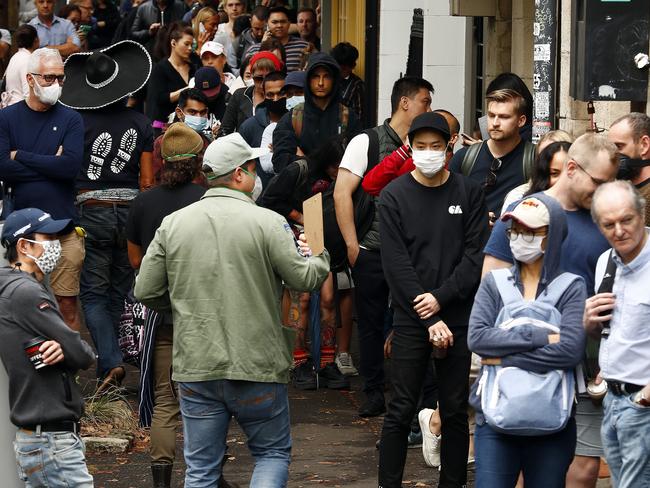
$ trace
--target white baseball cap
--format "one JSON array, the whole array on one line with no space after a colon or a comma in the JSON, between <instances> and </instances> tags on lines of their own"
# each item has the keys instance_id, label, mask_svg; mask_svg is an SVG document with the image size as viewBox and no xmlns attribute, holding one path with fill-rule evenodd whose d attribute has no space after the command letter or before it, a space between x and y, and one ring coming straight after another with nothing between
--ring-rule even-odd
<instances>
[{"instance_id":1,"label":"white baseball cap","mask_svg":"<svg viewBox=\"0 0 650 488\"><path fill-rule=\"evenodd\" d=\"M208 145L205 151L203 159L203 164L208 165L217 177L225 175L246 163L270 152L268 148L251 148L239 133L236 132L217 139Z\"/></svg>"},{"instance_id":2,"label":"white baseball cap","mask_svg":"<svg viewBox=\"0 0 650 488\"><path fill-rule=\"evenodd\" d=\"M220 43L215 41L209 41L204 43L202 47L200 53L201 58L204 53L209 52L217 56L225 54L225 50L224 46Z\"/></svg>"}]
</instances>

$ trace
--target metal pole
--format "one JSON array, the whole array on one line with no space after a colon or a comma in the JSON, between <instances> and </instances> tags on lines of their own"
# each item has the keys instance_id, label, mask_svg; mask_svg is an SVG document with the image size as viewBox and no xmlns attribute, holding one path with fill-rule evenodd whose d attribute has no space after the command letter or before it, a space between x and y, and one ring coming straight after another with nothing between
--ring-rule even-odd
<instances>
[{"instance_id":1,"label":"metal pole","mask_svg":"<svg viewBox=\"0 0 650 488\"><path fill-rule=\"evenodd\" d=\"M541 136L555 128L556 122L556 93L557 69L558 11L557 0L536 0L535 16L533 27L534 42L533 99L533 142L538 141Z\"/></svg>"}]
</instances>

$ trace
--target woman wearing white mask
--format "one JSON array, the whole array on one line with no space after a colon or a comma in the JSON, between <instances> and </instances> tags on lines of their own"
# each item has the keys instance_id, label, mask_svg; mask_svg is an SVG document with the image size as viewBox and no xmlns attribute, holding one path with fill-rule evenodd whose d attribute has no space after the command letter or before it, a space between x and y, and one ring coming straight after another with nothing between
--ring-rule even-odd
<instances>
[{"instance_id":1,"label":"woman wearing white mask","mask_svg":"<svg viewBox=\"0 0 650 488\"><path fill-rule=\"evenodd\" d=\"M427 111L414 119L408 133L415 169L395 179L382 190L378 203L380 225L382 266L391 293L394 312L394 333L391 353L393 394L384 421L380 445L379 484L386 488L401 487L411 422L415 413L432 351L432 342L438 353L434 358L438 379L438 401L442 426L442 449L438 449L440 438L429 429L430 408L423 424L423 450L427 464L441 467L440 486L460 487L467 483L467 461L469 438L467 406L470 359L466 336L473 295L479 283L483 246L488 236L487 210L480 185L445 169L446 150L450 137L448 124L442 115Z\"/></svg>"},{"instance_id":2,"label":"woman wearing white mask","mask_svg":"<svg viewBox=\"0 0 650 488\"><path fill-rule=\"evenodd\" d=\"M502 215L502 220L509 221L510 227L506 230L515 264L512 268L493 271L486 275L476 295L469 323L468 347L483 358L483 367L473 387L470 402L477 411L475 437L476 485L488 488L514 488L521 470L526 488L564 487L567 470L573 459L576 442L576 426L573 409L573 371L582 358L585 341L582 319L586 295L584 280L579 276L561 272L560 259L562 243L568 234L565 212L555 199L541 192L522 200L512 211ZM543 416L539 411L551 412L555 404L544 405L545 399L554 394L552 381L540 388L530 381L529 371L539 378L551 378L557 371L562 377L561 397L566 398L564 422L552 428L539 429ZM515 402L523 402L516 408L521 415L505 413ZM489 381L492 371L496 372L496 387L491 387ZM511 422L505 425L498 420L499 416ZM516 373L516 381L509 377L509 373ZM558 315L548 312L549 305Z\"/></svg>"}]
</instances>

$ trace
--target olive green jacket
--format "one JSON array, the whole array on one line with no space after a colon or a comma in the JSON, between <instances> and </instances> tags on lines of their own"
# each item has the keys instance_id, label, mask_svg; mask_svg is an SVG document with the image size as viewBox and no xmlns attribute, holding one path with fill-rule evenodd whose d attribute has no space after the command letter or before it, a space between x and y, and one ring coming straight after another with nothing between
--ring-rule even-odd
<instances>
[{"instance_id":1,"label":"olive green jacket","mask_svg":"<svg viewBox=\"0 0 650 488\"><path fill-rule=\"evenodd\" d=\"M142 262L135 286L135 297L147 306L160 311L171 309L174 323L173 380L183 382L207 381L221 379L287 383L292 359L294 331L281 325L282 281L293 290L308 291L319 288L329 273L329 254L306 258L298 253L293 234L285 219L277 213L258 207L246 194L222 187L208 190L201 200L166 217L159 228Z\"/></svg>"}]
</instances>

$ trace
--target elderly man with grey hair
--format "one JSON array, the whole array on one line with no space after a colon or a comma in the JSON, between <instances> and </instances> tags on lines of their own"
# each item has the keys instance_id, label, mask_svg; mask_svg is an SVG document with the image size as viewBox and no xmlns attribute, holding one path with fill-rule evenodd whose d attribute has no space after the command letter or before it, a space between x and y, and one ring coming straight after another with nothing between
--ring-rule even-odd
<instances>
[{"instance_id":1,"label":"elderly man with grey hair","mask_svg":"<svg viewBox=\"0 0 650 488\"><path fill-rule=\"evenodd\" d=\"M615 488L650 486L650 386L650 296L647 289L650 279L650 246L648 236L650 229L644 226L646 200L630 182L621 180L599 186L593 197L592 214L594 220L612 248L601 255L596 268L596 290L601 291L600 283L610 280L610 292L597 293L586 301L584 320L585 327L590 334L601 338L599 359L600 375L607 383L608 391L604 401L604 419L601 430L603 448Z\"/></svg>"},{"instance_id":2,"label":"elderly man with grey hair","mask_svg":"<svg viewBox=\"0 0 650 488\"><path fill-rule=\"evenodd\" d=\"M78 215L74 203L76 177L81 168L83 153L84 128L81 117L77 112L58 103L65 77L62 59L58 51L50 48L39 48L29 56L26 79L30 90L26 100L14 104L0 111L0 178L11 195L5 199L5 206L10 200L15 210L32 207L42 209L57 220L70 218L71 224L58 235L62 246L62 258L50 277L50 283L66 323L75 330L79 330L81 324L77 304L80 274L84 256L84 239L74 230Z\"/></svg>"}]
</instances>

